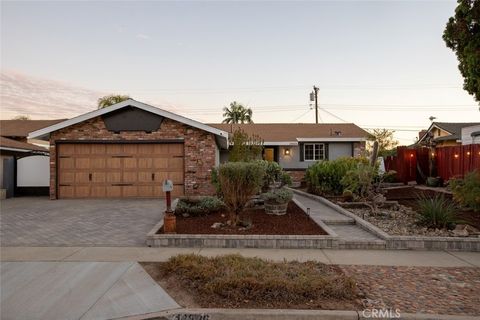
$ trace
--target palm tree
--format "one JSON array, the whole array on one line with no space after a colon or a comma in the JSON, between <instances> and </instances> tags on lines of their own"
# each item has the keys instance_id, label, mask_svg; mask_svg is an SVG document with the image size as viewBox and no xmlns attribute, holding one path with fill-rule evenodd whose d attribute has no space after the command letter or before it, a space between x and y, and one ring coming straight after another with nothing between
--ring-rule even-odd
<instances>
[{"instance_id":1,"label":"palm tree","mask_svg":"<svg viewBox=\"0 0 480 320\"><path fill-rule=\"evenodd\" d=\"M113 95L109 95L99 98L98 101L98 109L101 109L112 105L126 100L130 99L130 96L126 95L117 95L111 94Z\"/></svg>"},{"instance_id":2,"label":"palm tree","mask_svg":"<svg viewBox=\"0 0 480 320\"><path fill-rule=\"evenodd\" d=\"M230 108L226 107L223 108L224 113L223 114L224 119L222 122L227 124L248 123L253 123L252 118L253 113L251 109L246 107L241 104L235 101L230 104Z\"/></svg>"}]
</instances>

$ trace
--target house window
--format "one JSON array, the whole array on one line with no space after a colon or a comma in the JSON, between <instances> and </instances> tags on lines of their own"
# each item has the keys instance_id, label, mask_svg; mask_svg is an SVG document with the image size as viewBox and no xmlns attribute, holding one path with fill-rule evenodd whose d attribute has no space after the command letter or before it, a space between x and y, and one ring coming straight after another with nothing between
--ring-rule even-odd
<instances>
[{"instance_id":1,"label":"house window","mask_svg":"<svg viewBox=\"0 0 480 320\"><path fill-rule=\"evenodd\" d=\"M324 160L325 158L325 145L322 143L310 143L308 144L304 144L304 160L307 161L311 161Z\"/></svg>"}]
</instances>

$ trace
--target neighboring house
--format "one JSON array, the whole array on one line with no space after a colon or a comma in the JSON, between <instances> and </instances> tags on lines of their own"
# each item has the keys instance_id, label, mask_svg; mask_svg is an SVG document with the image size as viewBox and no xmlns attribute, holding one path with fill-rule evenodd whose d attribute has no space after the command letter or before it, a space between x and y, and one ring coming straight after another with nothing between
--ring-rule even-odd
<instances>
[{"instance_id":1,"label":"neighboring house","mask_svg":"<svg viewBox=\"0 0 480 320\"><path fill-rule=\"evenodd\" d=\"M188 195L205 195L215 193L211 181L211 170L220 163L220 149L228 149L228 132L137 101L130 99L114 105L78 116L30 133L29 137L50 142L50 199L65 198L92 198L163 197L162 183L166 179L172 180L174 184L173 196Z\"/></svg>"},{"instance_id":2,"label":"neighboring house","mask_svg":"<svg viewBox=\"0 0 480 320\"><path fill-rule=\"evenodd\" d=\"M420 138L417 144L424 145L433 145L436 147L440 147L457 146L462 145L462 129L465 128L480 125L480 122L472 123L459 123L437 122L433 122L430 126L426 131Z\"/></svg>"},{"instance_id":3,"label":"neighboring house","mask_svg":"<svg viewBox=\"0 0 480 320\"><path fill-rule=\"evenodd\" d=\"M461 133L461 139L462 145L479 144L480 144L480 124L476 125L462 128Z\"/></svg>"},{"instance_id":4,"label":"neighboring house","mask_svg":"<svg viewBox=\"0 0 480 320\"><path fill-rule=\"evenodd\" d=\"M259 124L256 123L252 124L211 124L209 125L231 133L240 128L248 134L255 134L261 137L264 141L264 150L263 157L265 160L278 162L297 181L303 178L306 168L318 160L334 160L340 157L344 157L359 156L365 149L366 140L370 137L369 133L352 123L317 124L305 123L287 123ZM224 151L221 155L221 162L228 160L228 152Z\"/></svg>"},{"instance_id":5,"label":"neighboring house","mask_svg":"<svg viewBox=\"0 0 480 320\"><path fill-rule=\"evenodd\" d=\"M57 123L64 120L0 120L0 181L1 197L11 197L18 193L20 194L29 192L38 193L37 187L47 187L47 185L42 185L40 177L49 171L48 161L45 161L45 155L48 155L48 145L43 146L36 141L28 140L27 137L29 132Z\"/></svg>"}]
</instances>

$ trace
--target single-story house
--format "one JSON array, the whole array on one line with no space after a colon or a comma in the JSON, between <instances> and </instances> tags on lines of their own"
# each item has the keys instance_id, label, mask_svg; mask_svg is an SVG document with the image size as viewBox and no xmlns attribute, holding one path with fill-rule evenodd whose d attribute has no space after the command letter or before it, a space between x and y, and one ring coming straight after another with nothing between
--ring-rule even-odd
<instances>
[{"instance_id":1,"label":"single-story house","mask_svg":"<svg viewBox=\"0 0 480 320\"><path fill-rule=\"evenodd\" d=\"M46 170L36 170L32 173L29 168L34 168L39 169L39 165L44 165L44 169L48 170L48 161L45 161L45 156L48 156L48 145L39 141L31 140L27 139L28 133L35 130L57 123L64 120L0 120L0 189L2 198L15 196L13 195L29 191L34 191L38 188L48 189L48 184L46 185L39 181L39 175L44 174Z\"/></svg>"},{"instance_id":2,"label":"single-story house","mask_svg":"<svg viewBox=\"0 0 480 320\"><path fill-rule=\"evenodd\" d=\"M462 145L462 129L465 128L480 125L480 122L464 123L435 122L432 122L430 126L426 131L424 130L421 131L422 134L417 144L422 145L430 145L432 144L436 147L441 147L458 146Z\"/></svg>"},{"instance_id":3,"label":"single-story house","mask_svg":"<svg viewBox=\"0 0 480 320\"><path fill-rule=\"evenodd\" d=\"M174 184L173 196L214 194L214 189L210 182L212 168L220 164L220 149L228 149L228 133L222 130L146 104L130 99L111 106L93 111L30 133L29 137L49 141L50 147L50 199L65 198L109 198L132 197L163 197L162 182L166 179L172 180Z\"/></svg>"},{"instance_id":4,"label":"single-story house","mask_svg":"<svg viewBox=\"0 0 480 320\"><path fill-rule=\"evenodd\" d=\"M248 124L225 124L211 124L209 125L230 133L238 129L242 130L250 135L255 134L262 138L264 142L263 159L270 161L274 161L279 163L283 169L290 173L293 179L299 181L304 177L306 168L316 161L321 160L334 160L341 157L360 156L365 150L366 141L370 137L369 133L352 123L324 123L320 124L306 123L282 123L260 124L256 123ZM228 151L226 150L221 152L221 162L228 160Z\"/></svg>"},{"instance_id":5,"label":"single-story house","mask_svg":"<svg viewBox=\"0 0 480 320\"><path fill-rule=\"evenodd\" d=\"M353 124L254 124L242 125L206 124L130 99L123 102L60 122L32 132L28 137L50 142L50 199L70 198L163 197L162 182L166 179L172 180L174 184L173 196L190 195L206 195L215 193L211 181L211 170L228 159L229 133L239 127L250 133L256 133L264 139L264 159L277 162L300 180L309 165L318 160L359 155L365 147L365 142L369 134Z\"/></svg>"}]
</instances>

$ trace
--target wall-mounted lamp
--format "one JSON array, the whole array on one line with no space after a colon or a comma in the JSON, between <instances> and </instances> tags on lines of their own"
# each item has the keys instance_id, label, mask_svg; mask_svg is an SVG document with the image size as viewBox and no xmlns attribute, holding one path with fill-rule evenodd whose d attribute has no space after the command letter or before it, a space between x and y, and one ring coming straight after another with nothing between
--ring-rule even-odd
<instances>
[{"instance_id":1,"label":"wall-mounted lamp","mask_svg":"<svg viewBox=\"0 0 480 320\"><path fill-rule=\"evenodd\" d=\"M412 154L411 152L410 157L413 158L414 156L413 152Z\"/></svg>"},{"instance_id":2,"label":"wall-mounted lamp","mask_svg":"<svg viewBox=\"0 0 480 320\"><path fill-rule=\"evenodd\" d=\"M466 153L469 157L470 155L470 151L467 151L467 153Z\"/></svg>"},{"instance_id":3,"label":"wall-mounted lamp","mask_svg":"<svg viewBox=\"0 0 480 320\"><path fill-rule=\"evenodd\" d=\"M431 154L432 157L435 157L435 153L433 151Z\"/></svg>"},{"instance_id":4,"label":"wall-mounted lamp","mask_svg":"<svg viewBox=\"0 0 480 320\"><path fill-rule=\"evenodd\" d=\"M284 155L288 155L286 156L290 155L290 148L285 148L284 151Z\"/></svg>"},{"instance_id":5,"label":"wall-mounted lamp","mask_svg":"<svg viewBox=\"0 0 480 320\"><path fill-rule=\"evenodd\" d=\"M457 154L455 154L454 157L457 158L460 156Z\"/></svg>"}]
</instances>

